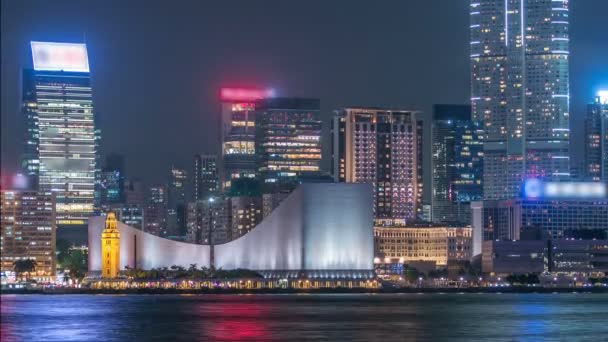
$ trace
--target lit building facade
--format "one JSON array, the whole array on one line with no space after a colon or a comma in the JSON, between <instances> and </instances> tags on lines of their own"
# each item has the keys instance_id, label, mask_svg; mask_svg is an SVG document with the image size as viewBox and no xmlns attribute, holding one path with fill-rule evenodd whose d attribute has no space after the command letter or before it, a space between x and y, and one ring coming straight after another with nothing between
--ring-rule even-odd
<instances>
[{"instance_id":1,"label":"lit building facade","mask_svg":"<svg viewBox=\"0 0 608 342\"><path fill-rule=\"evenodd\" d=\"M93 100L86 45L78 44L31 42L34 68L23 71L23 112L26 119L27 134L25 154L23 164L24 170L41 192L53 191L57 196L56 217L58 225L84 225L94 211L94 195L96 179L96 159L97 161Z\"/></svg>"},{"instance_id":2,"label":"lit building facade","mask_svg":"<svg viewBox=\"0 0 608 342\"><path fill-rule=\"evenodd\" d=\"M523 180L531 177L552 180L560 180L569 178L569 101L569 0L470 0L470 10L472 106L473 120L483 122L484 136L484 174L483 185L485 198L497 200L517 197Z\"/></svg>"},{"instance_id":3,"label":"lit building facade","mask_svg":"<svg viewBox=\"0 0 608 342\"><path fill-rule=\"evenodd\" d=\"M464 105L435 105L432 126L432 173L433 187L432 208L433 222L462 222L470 224L470 201L480 201L483 197L482 179L483 175L483 132L479 124L471 120L471 107Z\"/></svg>"},{"instance_id":4,"label":"lit building facade","mask_svg":"<svg viewBox=\"0 0 608 342\"><path fill-rule=\"evenodd\" d=\"M585 172L584 170L585 179L589 181L601 181L608 185L608 90L606 97L598 96L594 102L587 107L587 115L585 119Z\"/></svg>"},{"instance_id":5,"label":"lit building facade","mask_svg":"<svg viewBox=\"0 0 608 342\"><path fill-rule=\"evenodd\" d=\"M139 229L145 229L145 213L144 208L136 205L124 205L114 209L118 220L132 227Z\"/></svg>"},{"instance_id":6,"label":"lit building facade","mask_svg":"<svg viewBox=\"0 0 608 342\"><path fill-rule=\"evenodd\" d=\"M270 90L231 88L222 88L220 92L221 104L221 165L220 179L222 190L226 190L230 187L232 179L245 178L255 178L257 173L255 151L255 102L273 96L273 92Z\"/></svg>"},{"instance_id":7,"label":"lit building facade","mask_svg":"<svg viewBox=\"0 0 608 342\"><path fill-rule=\"evenodd\" d=\"M210 197L219 195L219 179L217 161L216 155L199 155L194 156L194 172L192 177L194 188L194 199L195 201L208 199Z\"/></svg>"},{"instance_id":8,"label":"lit building facade","mask_svg":"<svg viewBox=\"0 0 608 342\"><path fill-rule=\"evenodd\" d=\"M272 98L256 102L256 154L259 177L265 189L277 190L285 185L292 185L302 178L316 176L320 174L321 152L321 134L320 101L316 99L288 98Z\"/></svg>"},{"instance_id":9,"label":"lit building facade","mask_svg":"<svg viewBox=\"0 0 608 342\"><path fill-rule=\"evenodd\" d=\"M433 262L437 266L446 266L451 262L462 262L469 261L472 257L472 235L473 229L469 227L434 226L429 224L421 225L395 227L378 226L374 227L374 246L376 261L385 263L396 262L408 264L414 262Z\"/></svg>"},{"instance_id":10,"label":"lit building facade","mask_svg":"<svg viewBox=\"0 0 608 342\"><path fill-rule=\"evenodd\" d=\"M564 238L577 238L597 234L601 237L608 235L608 200L603 183L550 183L543 183L544 189L541 196L539 190L532 190L535 194L530 193L518 199L498 201L481 201L472 203L474 233L484 240L519 240L521 234L530 229L539 229L555 239ZM482 241L476 239L476 251L480 249ZM568 195L560 196L560 192L568 191Z\"/></svg>"},{"instance_id":11,"label":"lit building facade","mask_svg":"<svg viewBox=\"0 0 608 342\"><path fill-rule=\"evenodd\" d=\"M279 206L282 201L289 196L290 192L288 191L279 191L281 192L267 193L262 195L262 217L264 218L270 215L275 208Z\"/></svg>"},{"instance_id":12,"label":"lit building facade","mask_svg":"<svg viewBox=\"0 0 608 342\"><path fill-rule=\"evenodd\" d=\"M345 108L338 112L332 120L332 171L335 181L351 183L367 183L372 185L374 190L374 211L376 220L386 222L390 225L395 222L403 224L407 221L414 221L418 215L418 209L422 210L421 195L421 178L418 174L421 170L422 161L421 144L422 140L417 136L421 133L422 121L417 119L417 113L410 111L376 109L372 108Z\"/></svg>"},{"instance_id":13,"label":"lit building facade","mask_svg":"<svg viewBox=\"0 0 608 342\"><path fill-rule=\"evenodd\" d=\"M124 178L120 171L102 171L100 179L100 204L102 209L106 209L112 206L117 204L124 203Z\"/></svg>"},{"instance_id":14,"label":"lit building facade","mask_svg":"<svg viewBox=\"0 0 608 342\"><path fill-rule=\"evenodd\" d=\"M169 176L169 181L167 195L167 228L169 236L180 236L185 235L186 231L186 194L187 174L185 170L172 167Z\"/></svg>"},{"instance_id":15,"label":"lit building facade","mask_svg":"<svg viewBox=\"0 0 608 342\"><path fill-rule=\"evenodd\" d=\"M145 231L154 235L161 236L167 236L167 200L166 187L163 185L156 185L149 188L147 201L144 212L145 219L144 230Z\"/></svg>"},{"instance_id":16,"label":"lit building facade","mask_svg":"<svg viewBox=\"0 0 608 342\"><path fill-rule=\"evenodd\" d=\"M239 196L237 197L230 197L231 225L231 239L235 239L246 234L259 224L262 220L263 216L263 200L261 196Z\"/></svg>"},{"instance_id":17,"label":"lit building facade","mask_svg":"<svg viewBox=\"0 0 608 342\"><path fill-rule=\"evenodd\" d=\"M1 229L0 240L1 271L12 271L14 262L19 260L34 259L36 263L36 267L31 277L40 281L55 281L56 255L55 251L56 239L55 195L50 192L18 191L0 190L0 201L1 212L0 225Z\"/></svg>"},{"instance_id":18,"label":"lit building facade","mask_svg":"<svg viewBox=\"0 0 608 342\"><path fill-rule=\"evenodd\" d=\"M117 227L117 221L114 213L109 212L105 220L105 228L101 234L101 268L102 278L114 278L118 277L120 270L120 233Z\"/></svg>"},{"instance_id":19,"label":"lit building facade","mask_svg":"<svg viewBox=\"0 0 608 342\"><path fill-rule=\"evenodd\" d=\"M232 240L231 229L230 201L222 197L213 197L206 199L188 203L187 218L187 232L186 241L198 244L221 244Z\"/></svg>"},{"instance_id":20,"label":"lit building facade","mask_svg":"<svg viewBox=\"0 0 608 342\"><path fill-rule=\"evenodd\" d=\"M123 155L111 154L106 157L105 164L100 173L100 206L102 211L106 211L111 207L125 202L125 174L124 159Z\"/></svg>"}]
</instances>

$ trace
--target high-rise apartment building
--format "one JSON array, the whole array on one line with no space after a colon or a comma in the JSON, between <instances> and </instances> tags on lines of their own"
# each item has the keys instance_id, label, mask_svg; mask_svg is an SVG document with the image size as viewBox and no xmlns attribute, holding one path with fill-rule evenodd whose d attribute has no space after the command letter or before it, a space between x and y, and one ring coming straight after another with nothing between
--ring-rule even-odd
<instances>
[{"instance_id":1,"label":"high-rise apartment building","mask_svg":"<svg viewBox=\"0 0 608 342\"><path fill-rule=\"evenodd\" d=\"M389 224L399 224L416 220L420 204L419 188L420 178L418 174L421 170L420 164L422 155L420 151L422 139L418 139L421 125L416 112L399 110L388 110L369 108L346 108L337 112L332 122L332 172L336 182L368 183L373 185L374 195L374 211L376 220Z\"/></svg>"},{"instance_id":2,"label":"high-rise apartment building","mask_svg":"<svg viewBox=\"0 0 608 342\"><path fill-rule=\"evenodd\" d=\"M273 96L273 92L269 90L234 88L222 88L220 93L221 105L221 159L220 178L221 186L221 190L225 190L230 187L232 179L245 178L255 178L257 173L255 151L255 102Z\"/></svg>"},{"instance_id":3,"label":"high-rise apartment building","mask_svg":"<svg viewBox=\"0 0 608 342\"><path fill-rule=\"evenodd\" d=\"M188 242L200 244L220 244L225 243L231 240L231 226L230 203L229 199L221 197L210 197L210 198L189 203L187 207L187 228L186 239Z\"/></svg>"},{"instance_id":4,"label":"high-rise apartment building","mask_svg":"<svg viewBox=\"0 0 608 342\"><path fill-rule=\"evenodd\" d=\"M41 192L56 192L56 217L58 225L85 225L94 210L94 195L96 179L96 136L91 82L86 45L82 44L31 42L33 61L33 69L23 70L23 111L27 124L26 152L23 163L24 170Z\"/></svg>"},{"instance_id":5,"label":"high-rise apartment building","mask_svg":"<svg viewBox=\"0 0 608 342\"><path fill-rule=\"evenodd\" d=\"M585 169L583 173L587 181L601 181L608 184L608 90L605 96L598 96L593 103L588 105L587 110L587 115L585 121L585 156L584 163ZM600 91L600 95L605 93Z\"/></svg>"},{"instance_id":6,"label":"high-rise apartment building","mask_svg":"<svg viewBox=\"0 0 608 342\"><path fill-rule=\"evenodd\" d=\"M236 239L252 230L256 225L262 221L263 217L263 200L261 196L240 196L236 197L230 197L231 232L230 233L231 239Z\"/></svg>"},{"instance_id":7,"label":"high-rise apartment building","mask_svg":"<svg viewBox=\"0 0 608 342\"><path fill-rule=\"evenodd\" d=\"M194 197L194 201L207 199L212 196L216 196L219 191L219 181L218 174L217 159L215 155L199 155L194 156L194 173L192 178L193 182Z\"/></svg>"},{"instance_id":8,"label":"high-rise apartment building","mask_svg":"<svg viewBox=\"0 0 608 342\"><path fill-rule=\"evenodd\" d=\"M484 136L484 196L488 199L504 199L517 197L525 178L534 178L556 180L569 178L569 141L570 137L569 120L569 0L471 0L470 9L472 106L473 120L483 122Z\"/></svg>"},{"instance_id":9,"label":"high-rise apartment building","mask_svg":"<svg viewBox=\"0 0 608 342\"><path fill-rule=\"evenodd\" d=\"M466 105L435 105L432 124L432 179L433 183L432 212L432 222L461 222L470 224L470 202L482 200L483 194L482 180L483 174L483 131L478 123L471 120L471 107Z\"/></svg>"},{"instance_id":10,"label":"high-rise apartment building","mask_svg":"<svg viewBox=\"0 0 608 342\"><path fill-rule=\"evenodd\" d=\"M55 251L56 239L55 195L51 192L18 191L0 190L0 206L1 210L0 225L1 230L0 243L1 271L13 271L15 262L20 260L35 259L36 266L30 277L42 281L55 281L56 255Z\"/></svg>"},{"instance_id":11,"label":"high-rise apartment building","mask_svg":"<svg viewBox=\"0 0 608 342\"><path fill-rule=\"evenodd\" d=\"M320 101L316 99L292 98L271 98L256 102L256 122L255 147L259 177L266 192L283 187L289 187L298 182L302 178L318 176L320 172L321 156L321 132L322 126L320 114Z\"/></svg>"}]
</instances>

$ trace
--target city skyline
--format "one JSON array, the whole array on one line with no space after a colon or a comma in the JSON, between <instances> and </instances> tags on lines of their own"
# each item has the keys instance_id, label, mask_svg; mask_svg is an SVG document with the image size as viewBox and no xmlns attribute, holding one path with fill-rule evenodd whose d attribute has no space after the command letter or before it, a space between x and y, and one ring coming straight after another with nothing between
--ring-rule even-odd
<instances>
[{"instance_id":1,"label":"city skyline","mask_svg":"<svg viewBox=\"0 0 608 342\"><path fill-rule=\"evenodd\" d=\"M378 19L379 28L349 26L340 30L336 25L311 28L305 18L314 18L327 25L331 17L327 9L338 5L311 4L300 10L301 15L289 15L284 7L271 8L282 19L277 23L261 25L259 30L238 35L241 31L217 33L218 22L174 24L168 32L154 40L154 52L148 47L137 51L116 39L117 31L101 32L105 27L94 20L58 25L51 19L77 13L88 19L88 8L106 10L95 4L70 6L65 3L51 9L40 6L28 18L34 25L14 22L6 13L18 13L28 6L3 2L2 59L2 134L2 172L19 172L18 161L22 151L20 140L24 126L19 108L18 81L21 67L29 67L29 40L40 40L83 42L88 44L95 106L101 120L103 154L118 153L125 155L129 177L141 177L148 183L165 181L167 170L173 163L188 170L194 153L215 153L218 149L217 130L207 129L220 123L219 88L223 86L251 86L274 89L279 96L319 97L322 104L321 113L326 128L332 111L350 105L361 105L421 109L428 121L434 103L468 104L469 2L447 4L435 14L446 23L425 32L413 34L408 31L423 24L414 15L416 11L427 13L439 3L431 1L424 5L400 5L393 3L370 9L372 18L391 12L401 13L412 21L401 25ZM608 69L602 62L608 55L608 45L601 38L601 8L608 5L599 1L571 4L571 54L573 139L583 140L582 127L586 104L591 102L595 91L607 86ZM366 32L368 36L363 42L373 49L393 48L395 52L403 52L397 43L417 38L413 52L398 58L360 51L344 64L344 58L328 57L327 50L349 52L357 46L352 39L338 40ZM138 152L145 136L164 135L168 137L178 135L184 139L158 139L162 146L146 140L155 154ZM306 24L305 29L292 29L292 36L277 33L280 24L292 20ZM342 20L350 15L360 17L367 8L355 5L345 9L346 13L333 19ZM238 10L233 14L246 25L263 15L253 10L246 16ZM452 53L427 56L419 51L439 52L435 39L450 34L441 50ZM235 57L230 48L233 41L248 51L249 55ZM131 8L119 7L117 22L122 25ZM142 24L154 37L155 27L143 15ZM171 60L184 57L181 50L192 51L185 63L177 64ZM329 169L328 144L324 144L324 169ZM131 33L135 42L146 37L141 29ZM292 49L288 54L278 53L282 58L268 60L265 56ZM146 128L136 125L144 120L139 112L149 113ZM162 46L174 48L172 55L158 53ZM166 75L166 64L176 67L175 75ZM56 12L57 16L40 17L44 10ZM427 57L431 58L427 68L417 68ZM165 127L168 116L174 121L170 130ZM198 45L194 43L199 35L208 38ZM152 5L147 14L152 15L160 9ZM269 38L261 47L251 43ZM217 68L211 74L200 73L207 68ZM240 3L243 13L250 9L248 4ZM208 9L226 10L217 4ZM383 84L370 90L369 83ZM143 83L155 82L154 90ZM329 82L323 74L333 75ZM183 33L187 26L193 33ZM336 38L335 47L330 43Z\"/></svg>"}]
</instances>

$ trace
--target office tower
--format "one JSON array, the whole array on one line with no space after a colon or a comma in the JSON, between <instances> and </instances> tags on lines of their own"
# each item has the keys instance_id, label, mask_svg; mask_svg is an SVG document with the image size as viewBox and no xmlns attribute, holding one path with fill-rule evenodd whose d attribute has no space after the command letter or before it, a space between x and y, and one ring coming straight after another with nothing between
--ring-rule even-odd
<instances>
[{"instance_id":1,"label":"office tower","mask_svg":"<svg viewBox=\"0 0 608 342\"><path fill-rule=\"evenodd\" d=\"M34 69L23 70L23 111L27 124L26 151L23 164L24 170L41 192L51 191L57 194L56 217L58 225L84 225L93 213L96 169L96 139L91 84L86 45L82 44L31 42Z\"/></svg>"},{"instance_id":2,"label":"office tower","mask_svg":"<svg viewBox=\"0 0 608 342\"><path fill-rule=\"evenodd\" d=\"M274 98L257 101L256 106L256 145L256 153L259 176L266 193L284 187L292 187L299 179L319 175L321 159L321 132L320 101L316 99L290 98Z\"/></svg>"},{"instance_id":3,"label":"office tower","mask_svg":"<svg viewBox=\"0 0 608 342\"><path fill-rule=\"evenodd\" d=\"M22 260L32 259L36 260L36 267L30 277L39 281L55 281L56 255L55 251L56 239L55 195L51 192L18 191L0 190L0 198L1 216L0 221L1 229L0 242L1 272L13 271L15 262Z\"/></svg>"},{"instance_id":4,"label":"office tower","mask_svg":"<svg viewBox=\"0 0 608 342\"><path fill-rule=\"evenodd\" d=\"M585 169L585 179L589 181L601 181L608 184L608 90L605 97L598 95L593 103L587 106L587 115L585 121L585 157L584 161ZM600 95L605 93L600 91Z\"/></svg>"},{"instance_id":5,"label":"office tower","mask_svg":"<svg viewBox=\"0 0 608 342\"><path fill-rule=\"evenodd\" d=\"M100 206L103 212L107 211L112 207L125 202L125 178L124 157L121 155L113 154L106 157L105 165L101 168L100 181Z\"/></svg>"},{"instance_id":6,"label":"office tower","mask_svg":"<svg viewBox=\"0 0 608 342\"><path fill-rule=\"evenodd\" d=\"M199 155L194 156L194 173L193 175L194 201L208 199L209 197L218 195L219 191L219 182L217 164L217 159L215 155Z\"/></svg>"},{"instance_id":7,"label":"office tower","mask_svg":"<svg viewBox=\"0 0 608 342\"><path fill-rule=\"evenodd\" d=\"M187 182L187 175L185 170L172 167L170 172L168 189L167 194L167 218L168 232L169 236L181 236L186 234L186 198L185 189Z\"/></svg>"},{"instance_id":8,"label":"office tower","mask_svg":"<svg viewBox=\"0 0 608 342\"><path fill-rule=\"evenodd\" d=\"M221 135L221 168L220 179L222 190L229 188L232 179L245 178L253 178L257 175L255 152L255 102L273 96L273 92L269 90L234 88L222 88L220 93L221 105L221 127L220 131Z\"/></svg>"},{"instance_id":9,"label":"office tower","mask_svg":"<svg viewBox=\"0 0 608 342\"><path fill-rule=\"evenodd\" d=\"M433 189L432 206L433 222L460 222L470 224L470 202L482 200L483 195L482 179L483 175L483 132L480 124L471 120L471 107L467 105L435 105L432 124L432 171Z\"/></svg>"},{"instance_id":10,"label":"office tower","mask_svg":"<svg viewBox=\"0 0 608 342\"><path fill-rule=\"evenodd\" d=\"M187 207L187 226L186 241L199 244L222 244L231 240L231 226L230 203L228 199L221 197L210 197L210 198L189 203Z\"/></svg>"},{"instance_id":11,"label":"office tower","mask_svg":"<svg viewBox=\"0 0 608 342\"><path fill-rule=\"evenodd\" d=\"M472 106L473 120L482 122L485 133L484 146L484 196L488 199L505 199L517 197L524 179L531 178L554 180L568 179L569 173L569 24L569 0L471 0L470 8Z\"/></svg>"},{"instance_id":12,"label":"office tower","mask_svg":"<svg viewBox=\"0 0 608 342\"><path fill-rule=\"evenodd\" d=\"M142 206L125 204L125 205L115 208L114 211L118 220L123 223L135 228L142 230L144 230L146 221L145 216L145 211Z\"/></svg>"},{"instance_id":13,"label":"office tower","mask_svg":"<svg viewBox=\"0 0 608 342\"><path fill-rule=\"evenodd\" d=\"M116 204L123 203L124 201L124 178L119 171L102 171L101 176L101 202L102 208Z\"/></svg>"},{"instance_id":14,"label":"office tower","mask_svg":"<svg viewBox=\"0 0 608 342\"><path fill-rule=\"evenodd\" d=\"M388 110L369 108L345 108L336 113L332 123L332 152L333 164L332 169L335 181L353 183L368 183L373 185L374 203L374 212L377 223L384 224L400 224L416 220L419 199L418 186L420 180L418 176L421 153L419 144L422 140L418 138L420 124L416 112L400 110Z\"/></svg>"},{"instance_id":15,"label":"office tower","mask_svg":"<svg viewBox=\"0 0 608 342\"><path fill-rule=\"evenodd\" d=\"M144 226L144 231L159 236L167 236L167 198L166 187L162 185L156 185L149 188L148 195L144 212L145 221Z\"/></svg>"}]
</instances>

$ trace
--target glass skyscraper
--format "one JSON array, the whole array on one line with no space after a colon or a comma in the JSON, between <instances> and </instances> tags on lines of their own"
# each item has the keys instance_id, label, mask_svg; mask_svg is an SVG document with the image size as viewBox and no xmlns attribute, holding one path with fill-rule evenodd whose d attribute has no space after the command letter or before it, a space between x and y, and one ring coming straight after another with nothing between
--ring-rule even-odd
<instances>
[{"instance_id":1,"label":"glass skyscraper","mask_svg":"<svg viewBox=\"0 0 608 342\"><path fill-rule=\"evenodd\" d=\"M587 115L585 121L585 168L584 175L587 181L602 181L608 185L608 99L598 96L594 102L587 107Z\"/></svg>"},{"instance_id":2,"label":"glass skyscraper","mask_svg":"<svg viewBox=\"0 0 608 342\"><path fill-rule=\"evenodd\" d=\"M194 156L194 172L192 177L194 188L194 199L195 201L207 199L211 196L217 195L219 190L219 184L217 164L217 160L216 155L202 155L198 154Z\"/></svg>"},{"instance_id":3,"label":"glass skyscraper","mask_svg":"<svg viewBox=\"0 0 608 342\"><path fill-rule=\"evenodd\" d=\"M93 213L96 170L96 140L92 92L86 45L77 44L31 42L34 68L23 70L23 112L27 121L26 151L23 163L24 170L41 192L51 191L56 194L56 217L58 225L84 225Z\"/></svg>"},{"instance_id":4,"label":"glass skyscraper","mask_svg":"<svg viewBox=\"0 0 608 342\"><path fill-rule=\"evenodd\" d=\"M470 201L480 201L483 197L482 179L483 175L483 131L480 124L471 120L471 107L467 105L435 105L432 126L432 171L433 187L432 218L434 222L470 222Z\"/></svg>"},{"instance_id":5,"label":"glass skyscraper","mask_svg":"<svg viewBox=\"0 0 608 342\"><path fill-rule=\"evenodd\" d=\"M482 122L485 131L484 154L484 197L490 199L514 198L519 194L524 178L534 178L560 180L569 177L569 44L569 0L471 0L470 9L472 105L473 119Z\"/></svg>"}]
</instances>

